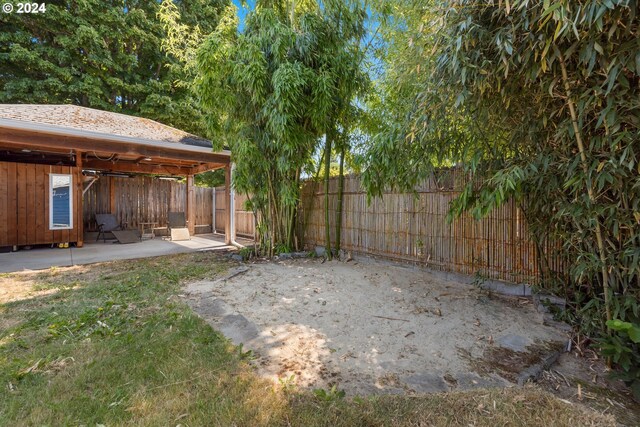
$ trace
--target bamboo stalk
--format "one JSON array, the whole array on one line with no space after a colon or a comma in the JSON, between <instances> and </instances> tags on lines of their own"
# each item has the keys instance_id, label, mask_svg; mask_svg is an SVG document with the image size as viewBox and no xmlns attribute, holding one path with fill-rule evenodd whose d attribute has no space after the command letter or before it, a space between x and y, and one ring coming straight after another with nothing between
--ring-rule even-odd
<instances>
[{"instance_id":1,"label":"bamboo stalk","mask_svg":"<svg viewBox=\"0 0 640 427\"><path fill-rule=\"evenodd\" d=\"M586 154L577 118L575 107L571 97L571 93L565 61L561 52L557 50L559 61L561 68L563 82L566 95L566 100L570 113L572 124L574 130L576 142L580 153L581 165L587 181L587 190L590 201L595 205L596 201L591 182L591 180L588 175L588 167ZM603 237L599 219L596 214L596 229L595 231L599 254L602 266L601 267L603 279L603 286L607 321L612 319L609 297L610 290L609 286L608 273ZM610 331L609 326L607 326L607 331Z\"/></svg>"},{"instance_id":2,"label":"bamboo stalk","mask_svg":"<svg viewBox=\"0 0 640 427\"><path fill-rule=\"evenodd\" d=\"M324 175L325 183L324 207L325 209L325 249L328 261L332 259L330 230L329 207L329 188L331 151L333 132L331 128L326 134L325 149L325 177Z\"/></svg>"},{"instance_id":3,"label":"bamboo stalk","mask_svg":"<svg viewBox=\"0 0 640 427\"><path fill-rule=\"evenodd\" d=\"M335 228L336 232L335 247L338 254L341 248L341 234L343 210L344 184L344 164L345 154L346 148L344 143L343 143L340 150L339 165L338 188L338 194L336 214L336 226Z\"/></svg>"}]
</instances>

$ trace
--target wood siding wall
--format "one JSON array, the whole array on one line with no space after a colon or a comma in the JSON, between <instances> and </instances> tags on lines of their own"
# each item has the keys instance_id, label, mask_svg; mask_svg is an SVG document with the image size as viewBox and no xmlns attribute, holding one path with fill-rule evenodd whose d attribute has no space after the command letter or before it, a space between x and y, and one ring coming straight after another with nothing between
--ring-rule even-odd
<instances>
[{"instance_id":1,"label":"wood siding wall","mask_svg":"<svg viewBox=\"0 0 640 427\"><path fill-rule=\"evenodd\" d=\"M450 203L459 193L461 178L459 172L453 171L447 175L424 183L418 190L418 195L388 192L368 204L366 193L362 190L359 177L349 177L345 179L343 208L342 249L422 264L434 269L455 272L470 275L480 274L484 277L516 283L536 283L541 276L536 246L529 238L528 227L521 212L512 201L490 213L487 217L477 221L466 215L448 224L446 217ZM303 189L301 216L306 223L304 240L307 245L325 245L324 196L322 186L307 182ZM337 201L337 179L331 179L329 202L332 242L335 242L335 224ZM551 271L563 271L562 261L557 257L549 257ZM546 244L542 251L551 253L551 244Z\"/></svg>"},{"instance_id":2,"label":"wood siding wall","mask_svg":"<svg viewBox=\"0 0 640 427\"><path fill-rule=\"evenodd\" d=\"M74 242L82 242L82 221L80 213L81 197L78 184L82 179L81 171L75 167L5 162L0 162L0 246L17 246ZM51 173L73 175L72 195L73 199L73 228L66 230L49 230L49 177Z\"/></svg>"}]
</instances>

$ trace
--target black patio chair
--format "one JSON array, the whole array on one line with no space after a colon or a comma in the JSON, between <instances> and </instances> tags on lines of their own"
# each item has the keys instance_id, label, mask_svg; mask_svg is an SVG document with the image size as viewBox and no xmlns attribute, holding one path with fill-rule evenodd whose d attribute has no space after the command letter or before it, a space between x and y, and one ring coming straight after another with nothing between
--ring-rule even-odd
<instances>
[{"instance_id":1,"label":"black patio chair","mask_svg":"<svg viewBox=\"0 0 640 427\"><path fill-rule=\"evenodd\" d=\"M98 230L99 232L96 241L98 241L101 234L103 238L103 242L106 242L106 233L114 231L123 230L123 227L116 219L115 215L111 214L96 214L95 219L98 226Z\"/></svg>"},{"instance_id":2,"label":"black patio chair","mask_svg":"<svg viewBox=\"0 0 640 427\"><path fill-rule=\"evenodd\" d=\"M191 237L188 229L186 217L184 212L168 212L168 226L167 224L169 235L171 240L190 240Z\"/></svg>"}]
</instances>

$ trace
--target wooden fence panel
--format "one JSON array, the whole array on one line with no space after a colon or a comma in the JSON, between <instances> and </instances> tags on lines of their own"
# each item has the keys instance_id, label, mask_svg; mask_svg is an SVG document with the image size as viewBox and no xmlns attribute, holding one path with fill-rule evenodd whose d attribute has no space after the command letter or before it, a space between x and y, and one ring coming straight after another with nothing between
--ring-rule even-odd
<instances>
[{"instance_id":1,"label":"wooden fence panel","mask_svg":"<svg viewBox=\"0 0 640 427\"><path fill-rule=\"evenodd\" d=\"M224 227L225 217L225 212L227 208L226 204L225 191L225 187L217 187L215 190L215 231L219 233L224 233L225 231Z\"/></svg>"},{"instance_id":2,"label":"wooden fence panel","mask_svg":"<svg viewBox=\"0 0 640 427\"><path fill-rule=\"evenodd\" d=\"M240 236L253 238L255 230L254 216L252 211L245 210L245 204L247 200L247 196L243 194L235 193L235 219L236 234ZM226 207L225 192L226 191L225 187L217 187L215 194L216 204L215 202L216 220L215 224L216 228L216 232L224 233L224 224Z\"/></svg>"},{"instance_id":3,"label":"wooden fence panel","mask_svg":"<svg viewBox=\"0 0 640 427\"><path fill-rule=\"evenodd\" d=\"M195 189L196 202L195 206L196 210L196 227L208 227L206 231L210 232L212 227L213 203L213 191L211 188L197 187Z\"/></svg>"},{"instance_id":4,"label":"wooden fence panel","mask_svg":"<svg viewBox=\"0 0 640 427\"><path fill-rule=\"evenodd\" d=\"M480 220L475 220L467 214L448 223L447 216L451 201L458 195L466 177L458 170L439 171L419 187L416 195L403 193L387 192L380 198L375 198L369 202L357 176L345 177L342 228L342 249L422 264L434 269L456 272L469 275L479 274L487 278L517 283L535 283L540 280L539 259L535 244L529 239L527 226L522 213L514 202L510 201ZM325 244L323 187L308 181L303 187L300 217L301 221L299 232L307 246ZM335 225L337 201L337 178L330 181L329 198L331 237L335 243ZM561 272L564 264L557 256L550 256L550 271ZM545 241L542 249L544 253L553 254L554 245Z\"/></svg>"},{"instance_id":5,"label":"wooden fence panel","mask_svg":"<svg viewBox=\"0 0 640 427\"><path fill-rule=\"evenodd\" d=\"M96 231L95 213L110 213L110 180L113 180L113 186L115 194L115 215L119 222L126 223L127 228L137 229L141 222L156 222L158 227L166 227L169 211L186 212L186 185L177 181L160 179L152 177L139 176L134 178L114 177L100 177L85 193L83 199L83 215L85 230L90 231ZM195 187L196 203L196 233L211 232L213 216L213 188Z\"/></svg>"},{"instance_id":6,"label":"wooden fence panel","mask_svg":"<svg viewBox=\"0 0 640 427\"><path fill-rule=\"evenodd\" d=\"M254 237L255 227L254 216L253 212L245 208L248 197L245 195L236 193L235 198L235 225L237 234L246 237Z\"/></svg>"}]
</instances>

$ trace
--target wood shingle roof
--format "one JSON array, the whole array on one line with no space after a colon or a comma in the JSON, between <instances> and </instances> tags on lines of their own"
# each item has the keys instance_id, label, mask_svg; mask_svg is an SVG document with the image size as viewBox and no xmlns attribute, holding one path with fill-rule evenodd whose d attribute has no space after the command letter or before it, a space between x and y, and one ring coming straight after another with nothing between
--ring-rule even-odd
<instances>
[{"instance_id":1,"label":"wood shingle roof","mask_svg":"<svg viewBox=\"0 0 640 427\"><path fill-rule=\"evenodd\" d=\"M169 126L144 118L111 112L104 111L73 105L42 105L20 104L0 104L0 118L53 126L71 129L156 141L171 142L209 148L213 147L211 141Z\"/></svg>"}]
</instances>

